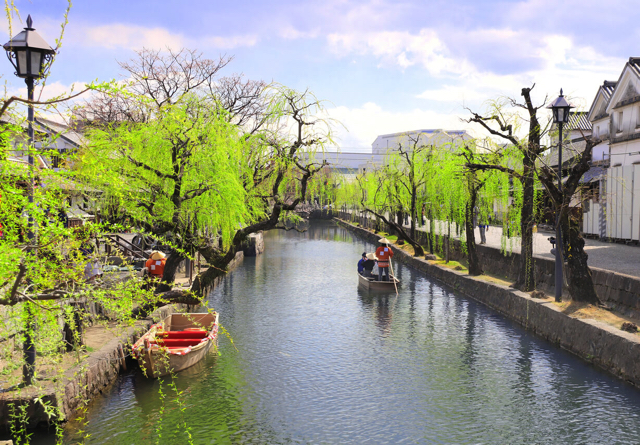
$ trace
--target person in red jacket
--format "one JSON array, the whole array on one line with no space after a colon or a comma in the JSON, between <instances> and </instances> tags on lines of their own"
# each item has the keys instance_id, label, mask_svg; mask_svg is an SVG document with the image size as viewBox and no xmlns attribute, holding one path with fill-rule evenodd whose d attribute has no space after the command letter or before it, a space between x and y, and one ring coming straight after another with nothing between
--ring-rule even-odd
<instances>
[{"instance_id":1,"label":"person in red jacket","mask_svg":"<svg viewBox=\"0 0 640 445\"><path fill-rule=\"evenodd\" d=\"M163 274L166 261L166 255L159 251L155 251L151 253L150 258L146 261L145 265L151 278L162 279Z\"/></svg>"},{"instance_id":2,"label":"person in red jacket","mask_svg":"<svg viewBox=\"0 0 640 445\"><path fill-rule=\"evenodd\" d=\"M384 281L389 281L389 262L393 255L393 252L389 246L392 242L384 237L378 241L381 245L376 249L375 255L378 259L378 275L379 281L383 281L383 274L387 273L386 274L386 280Z\"/></svg>"}]
</instances>

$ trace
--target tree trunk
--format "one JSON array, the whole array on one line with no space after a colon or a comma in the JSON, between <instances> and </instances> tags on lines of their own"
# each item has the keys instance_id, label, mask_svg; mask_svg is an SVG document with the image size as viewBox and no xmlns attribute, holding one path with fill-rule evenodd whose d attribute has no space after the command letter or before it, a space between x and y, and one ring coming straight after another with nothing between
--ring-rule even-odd
<instances>
[{"instance_id":1,"label":"tree trunk","mask_svg":"<svg viewBox=\"0 0 640 445\"><path fill-rule=\"evenodd\" d=\"M447 221L448 225L448 231L446 240L445 253L445 263L449 263L450 259L450 239L451 231L450 227L451 225L450 221Z\"/></svg>"},{"instance_id":2,"label":"tree trunk","mask_svg":"<svg viewBox=\"0 0 640 445\"><path fill-rule=\"evenodd\" d=\"M156 293L166 292L172 289L175 279L176 271L180 264L186 257L176 252L172 252L167 258L163 274L162 282L157 285L156 289Z\"/></svg>"},{"instance_id":3,"label":"tree trunk","mask_svg":"<svg viewBox=\"0 0 640 445\"><path fill-rule=\"evenodd\" d=\"M585 243L580 233L579 227L576 221L573 221L566 211L562 214L562 234L563 240L566 240L564 244L568 246L566 260L569 271L569 276L568 289L572 299L576 301L588 303L596 305L601 305L602 303L596 293L592 279L592 275L587 263L588 255L584 250ZM555 247L560 249L560 246Z\"/></svg>"},{"instance_id":4,"label":"tree trunk","mask_svg":"<svg viewBox=\"0 0 640 445\"><path fill-rule=\"evenodd\" d=\"M410 217L411 219L410 224L410 232L411 238L415 240L416 238L416 233L415 222L417 217L416 200L416 196L417 192L414 186L413 191L411 198L411 202Z\"/></svg>"},{"instance_id":5,"label":"tree trunk","mask_svg":"<svg viewBox=\"0 0 640 445\"><path fill-rule=\"evenodd\" d=\"M430 254L434 255L433 243L434 245L434 224L432 216L432 213L431 208L428 213L429 223L428 241Z\"/></svg>"},{"instance_id":6,"label":"tree trunk","mask_svg":"<svg viewBox=\"0 0 640 445\"><path fill-rule=\"evenodd\" d=\"M372 210L367 208L366 211L373 214L379 218L389 226L389 230L398 233L398 239L402 239L413 247L414 251L414 256L424 256L424 251L420 245L405 232L403 227L393 221L393 214L391 214L389 219L386 219L383 214L380 214Z\"/></svg>"},{"instance_id":7,"label":"tree trunk","mask_svg":"<svg viewBox=\"0 0 640 445\"><path fill-rule=\"evenodd\" d=\"M475 276L480 275L484 272L479 264L479 260L477 255L473 221L473 214L476 202L476 197L473 192L467 204L466 210L465 227L465 231L467 240L467 244L469 268L469 275Z\"/></svg>"},{"instance_id":8,"label":"tree trunk","mask_svg":"<svg viewBox=\"0 0 640 445\"><path fill-rule=\"evenodd\" d=\"M535 160L525 154L522 184L523 188L523 202L521 212L521 252L518 277L514 287L526 292L535 290L535 269L533 257L533 236L534 214L534 176Z\"/></svg>"}]
</instances>

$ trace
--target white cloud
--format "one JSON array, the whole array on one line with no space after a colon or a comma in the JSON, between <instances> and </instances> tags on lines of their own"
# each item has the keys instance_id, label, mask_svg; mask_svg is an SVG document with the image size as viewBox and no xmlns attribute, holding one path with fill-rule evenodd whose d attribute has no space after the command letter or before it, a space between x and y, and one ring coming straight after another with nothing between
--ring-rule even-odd
<instances>
[{"instance_id":1,"label":"white cloud","mask_svg":"<svg viewBox=\"0 0 640 445\"><path fill-rule=\"evenodd\" d=\"M477 111L481 108L481 103L504 95L519 100L521 88L536 85L533 96L537 101L536 106L548 95L548 101L558 94L561 87L567 95L571 96L574 103L582 110L588 109L599 86L605 80L616 80L623 67L626 60L601 54L591 47L578 45L570 38L560 35L540 36L540 44L531 52L541 62L531 69L513 73L496 73L480 69L468 62L465 72L458 74L450 73L447 81L441 88L431 88L417 95L418 98L437 101L454 103L459 106L469 105Z\"/></svg>"},{"instance_id":2,"label":"white cloud","mask_svg":"<svg viewBox=\"0 0 640 445\"><path fill-rule=\"evenodd\" d=\"M463 103L470 100L474 101L487 99L486 95L476 89L472 89L464 86L445 85L438 89L432 89L426 90L417 96L419 98L430 100L446 102L454 102Z\"/></svg>"},{"instance_id":3,"label":"white cloud","mask_svg":"<svg viewBox=\"0 0 640 445\"><path fill-rule=\"evenodd\" d=\"M435 31L430 29L422 29L417 35L404 31L387 31L362 33L358 32L346 33L332 33L327 36L327 41L332 52L340 57L353 54L364 55L371 55L379 59L382 64L390 64L405 68L420 64L432 74L451 73L461 73L467 68L465 61L454 60L450 55L448 50Z\"/></svg>"},{"instance_id":4,"label":"white cloud","mask_svg":"<svg viewBox=\"0 0 640 445\"><path fill-rule=\"evenodd\" d=\"M318 30L305 31L301 31L293 26L286 26L278 32L279 36L287 40L308 39L316 38L319 34Z\"/></svg>"},{"instance_id":5,"label":"white cloud","mask_svg":"<svg viewBox=\"0 0 640 445\"><path fill-rule=\"evenodd\" d=\"M46 101L78 93L84 89L86 84L82 82L75 82L71 84L64 84L60 82L55 82L51 83L47 83L44 87L38 84L34 90L34 99L37 101ZM24 88L20 87L16 88L13 84L6 92L6 96L14 96L26 99L27 95L26 85ZM84 94L90 94L88 92Z\"/></svg>"},{"instance_id":6,"label":"white cloud","mask_svg":"<svg viewBox=\"0 0 640 445\"><path fill-rule=\"evenodd\" d=\"M244 46L254 46L258 41L258 37L252 34L221 36L206 36L195 39L186 36L180 33L175 33L161 27L151 28L121 23L114 23L100 26L81 25L70 31L70 40L75 43L87 46L94 46L111 49L122 48L137 50L142 48L155 49L163 49L170 48L176 50L186 47L197 47L201 49L213 48L220 49L231 49Z\"/></svg>"},{"instance_id":7,"label":"white cloud","mask_svg":"<svg viewBox=\"0 0 640 445\"><path fill-rule=\"evenodd\" d=\"M457 130L464 129L473 130L472 126L461 121L461 115L453 114L445 114L430 110L416 109L399 112L392 112L384 109L371 101L358 108L350 108L342 106L327 109L328 115L342 123L347 129L337 128L338 145L345 151L353 151L359 149L369 149L372 143L378 135L420 129L432 129Z\"/></svg>"}]
</instances>

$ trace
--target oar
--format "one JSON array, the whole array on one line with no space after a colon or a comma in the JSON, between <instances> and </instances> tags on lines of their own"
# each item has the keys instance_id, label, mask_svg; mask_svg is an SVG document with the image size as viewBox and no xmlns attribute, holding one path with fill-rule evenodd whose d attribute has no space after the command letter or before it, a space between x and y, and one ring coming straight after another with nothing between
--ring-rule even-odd
<instances>
[{"instance_id":1,"label":"oar","mask_svg":"<svg viewBox=\"0 0 640 445\"><path fill-rule=\"evenodd\" d=\"M397 297L398 295L398 291L396 282L395 275L393 271L391 257L389 259L389 264L391 271L391 277L389 277L393 279L394 286L396 293Z\"/></svg>"}]
</instances>

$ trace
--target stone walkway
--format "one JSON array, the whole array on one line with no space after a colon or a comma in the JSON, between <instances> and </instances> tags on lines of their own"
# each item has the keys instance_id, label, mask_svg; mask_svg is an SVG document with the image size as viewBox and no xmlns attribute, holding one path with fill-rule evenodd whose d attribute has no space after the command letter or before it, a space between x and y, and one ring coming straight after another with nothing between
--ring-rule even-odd
<instances>
[{"instance_id":1,"label":"stone walkway","mask_svg":"<svg viewBox=\"0 0 640 445\"><path fill-rule=\"evenodd\" d=\"M591 239L585 239L586 244L585 249L589 256L588 262L590 266L608 270L637 277L640 277L640 246L627 245L607 242L603 242ZM539 232L534 235L534 255L550 259L556 258L550 254L551 245L547 239L551 236L555 236L555 234L550 232ZM486 246L501 248L502 227L491 226L486 233L487 242ZM520 238L511 238L512 245L511 250L520 253ZM475 231L476 242L479 242L480 236L478 227ZM423 230L423 226L418 229Z\"/></svg>"}]
</instances>

